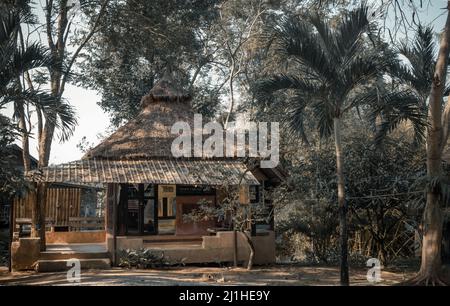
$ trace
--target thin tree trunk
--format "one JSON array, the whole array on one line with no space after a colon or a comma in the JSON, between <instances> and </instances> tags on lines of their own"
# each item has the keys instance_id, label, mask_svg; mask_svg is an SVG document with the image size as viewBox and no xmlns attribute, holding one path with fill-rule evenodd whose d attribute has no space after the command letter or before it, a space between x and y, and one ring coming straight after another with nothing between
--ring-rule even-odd
<instances>
[{"instance_id":1,"label":"thin tree trunk","mask_svg":"<svg viewBox=\"0 0 450 306\"><path fill-rule=\"evenodd\" d=\"M29 171L31 167L29 151L29 138L27 126L25 118L25 114L24 101L20 101L18 102L19 112L19 127L21 131L22 139L22 155L24 171Z\"/></svg>"},{"instance_id":2,"label":"thin tree trunk","mask_svg":"<svg viewBox=\"0 0 450 306\"><path fill-rule=\"evenodd\" d=\"M251 270L253 266L254 258L255 254L255 250L254 245L250 237L247 232L244 232L242 233L247 243L250 250L249 259L247 265L247 270Z\"/></svg>"},{"instance_id":3,"label":"thin tree trunk","mask_svg":"<svg viewBox=\"0 0 450 306\"><path fill-rule=\"evenodd\" d=\"M233 111L234 111L234 103L235 105L234 96L234 88L233 84L234 78L234 72L235 70L234 65L234 60L232 57L232 67L230 73L229 83L230 97L230 103L229 110L224 123L224 128L227 129L229 121Z\"/></svg>"},{"instance_id":4,"label":"thin tree trunk","mask_svg":"<svg viewBox=\"0 0 450 306\"><path fill-rule=\"evenodd\" d=\"M24 171L29 171L31 168L29 149L29 133L26 122L25 113L25 101L21 100L23 101L19 101L19 127L22 131L22 152ZM18 36L22 50L25 50L25 45L22 30L20 25L18 31ZM27 81L31 90L33 90L30 76L28 71L25 71L24 74L25 78ZM20 76L18 76L18 83L22 92L22 86L20 80Z\"/></svg>"},{"instance_id":5,"label":"thin tree trunk","mask_svg":"<svg viewBox=\"0 0 450 306\"><path fill-rule=\"evenodd\" d=\"M344 164L343 159L342 151L341 134L341 119L338 117L334 117L334 134L335 138L336 158L336 169L338 184L338 200L339 214L340 236L340 250L341 254L340 259L340 283L345 286L349 285L348 251L348 241L347 218L347 204L345 198Z\"/></svg>"}]
</instances>

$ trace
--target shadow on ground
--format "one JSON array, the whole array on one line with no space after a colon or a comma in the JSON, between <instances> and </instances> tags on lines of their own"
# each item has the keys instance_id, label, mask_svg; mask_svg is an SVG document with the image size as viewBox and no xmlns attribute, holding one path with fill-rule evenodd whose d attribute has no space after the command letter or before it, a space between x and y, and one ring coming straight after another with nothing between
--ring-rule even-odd
<instances>
[{"instance_id":1,"label":"shadow on ground","mask_svg":"<svg viewBox=\"0 0 450 306\"><path fill-rule=\"evenodd\" d=\"M19 272L10 273L6 271L0 272L0 285L74 285L107 286L165 285L165 286L188 285L293 285L339 285L339 270L335 267L313 267L276 265L269 267L257 267L251 271L240 268L218 268L196 267L175 267L160 269L138 270L131 270L116 268L105 270L82 270L80 283L68 283L65 272L51 273ZM376 285L393 285L401 282L411 277L414 273L410 271L382 271L382 281ZM374 285L366 280L367 270L362 269L351 270L351 285Z\"/></svg>"}]
</instances>

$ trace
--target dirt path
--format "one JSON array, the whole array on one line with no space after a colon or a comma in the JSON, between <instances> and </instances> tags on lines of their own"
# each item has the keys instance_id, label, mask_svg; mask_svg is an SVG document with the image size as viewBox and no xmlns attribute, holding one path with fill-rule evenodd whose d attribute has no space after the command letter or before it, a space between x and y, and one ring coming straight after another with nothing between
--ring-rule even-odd
<instances>
[{"instance_id":1,"label":"dirt path","mask_svg":"<svg viewBox=\"0 0 450 306\"><path fill-rule=\"evenodd\" d=\"M244 269L189 267L142 270L130 270L118 269L81 271L81 285L104 285L109 286L138 285L339 285L339 273L336 267L309 267L287 266L274 266L272 267L258 267L249 272ZM0 285L74 285L66 281L66 272L48 273L21 272L9 274L6 270L0 271ZM376 285L392 285L400 282L412 276L413 272L409 271L397 272L382 271L382 281ZM351 285L373 285L366 280L367 270L363 269L351 270Z\"/></svg>"}]
</instances>

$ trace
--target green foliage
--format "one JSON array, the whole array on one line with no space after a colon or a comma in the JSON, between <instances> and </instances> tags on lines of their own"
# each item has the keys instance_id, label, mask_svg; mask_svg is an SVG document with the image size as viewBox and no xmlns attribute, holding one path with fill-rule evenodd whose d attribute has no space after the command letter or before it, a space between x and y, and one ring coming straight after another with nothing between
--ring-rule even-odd
<instances>
[{"instance_id":1,"label":"green foliage","mask_svg":"<svg viewBox=\"0 0 450 306\"><path fill-rule=\"evenodd\" d=\"M30 189L29 183L25 181L21 170L17 168L13 162L15 160L15 156L11 150L10 146L18 135L20 133L7 117L0 115L0 157L1 155L0 164L0 194L4 197L8 198L14 196L23 195L29 187Z\"/></svg>"},{"instance_id":2,"label":"green foliage","mask_svg":"<svg viewBox=\"0 0 450 306\"><path fill-rule=\"evenodd\" d=\"M330 20L323 18L317 14L308 14L304 16L289 16L284 18L276 24L273 31L269 31L266 35L276 52L280 55L281 64L288 64L288 72L260 80L254 87L259 100L266 100L271 94L280 90L292 91L289 101L285 123L294 133L303 132L304 126L305 113L313 116L316 127L322 136L328 136L332 133L333 118L341 117L343 113L356 106L353 102L353 95L357 89L367 84L382 72L387 60L391 60L380 55L377 44L372 42L375 37L376 29L374 23L368 19L368 8L362 5L356 9L344 14L337 26L331 26Z\"/></svg>"},{"instance_id":3,"label":"green foliage","mask_svg":"<svg viewBox=\"0 0 450 306\"><path fill-rule=\"evenodd\" d=\"M221 202L214 206L211 202L204 199L198 202L198 207L187 214L183 214L183 222L197 222L213 220L217 222L223 222L231 230L236 230L242 232L247 231L250 225L257 220L268 216L268 212L266 207L260 203L253 203L249 204L240 202L240 185L222 185L217 191L221 196Z\"/></svg>"},{"instance_id":4,"label":"green foliage","mask_svg":"<svg viewBox=\"0 0 450 306\"><path fill-rule=\"evenodd\" d=\"M29 114L22 114L24 107L29 104L33 106L44 113L48 122L53 122L60 131L60 137L61 141L67 140L72 134L77 121L74 109L59 97L52 96L47 90L43 90L36 88L27 88L24 83L24 74L37 70L41 72L47 69L58 69L64 72L64 67L57 64L47 48L37 42L23 45L18 43L20 34L19 34L22 23L30 23L35 22L31 10L29 1L19 1L18 5L6 6L0 15L0 23L2 26L0 29L0 110L8 103L14 103L14 119L29 116Z\"/></svg>"},{"instance_id":5,"label":"green foliage","mask_svg":"<svg viewBox=\"0 0 450 306\"><path fill-rule=\"evenodd\" d=\"M130 249L119 250L117 256L118 254L118 266L120 267L129 268L146 269L162 267L170 264L165 258L163 253L155 252L149 249L143 249L134 250Z\"/></svg>"},{"instance_id":6,"label":"green foliage","mask_svg":"<svg viewBox=\"0 0 450 306\"><path fill-rule=\"evenodd\" d=\"M365 133L356 134L350 133L344 136L345 159L353 161L345 167L347 200L349 207L350 255L356 260L360 257L377 257L386 263L399 257L410 257L414 250L414 232L419 222L417 213L423 209L425 201L425 190L422 178L426 172L424 148L418 148L411 141L411 135L406 137L407 133L399 130L396 135L385 139L384 147L380 148L374 145L369 134ZM284 242L286 248L294 248L302 245L301 253L306 254L308 261L330 263L335 262L338 230L336 195L335 157L332 149L333 143L323 142L318 146L302 149L299 154L286 155L286 162L290 170L290 179L273 194L277 212L276 227ZM368 129L355 122L351 122L352 126L360 131ZM300 234L303 239L290 239L296 233Z\"/></svg>"},{"instance_id":7,"label":"green foliage","mask_svg":"<svg viewBox=\"0 0 450 306\"><path fill-rule=\"evenodd\" d=\"M432 27L419 25L415 33L414 39L411 41L406 41L399 43L398 49L398 53L402 55L406 59L406 63L400 63L395 71L394 75L407 82L418 91L424 100L428 97L433 79L434 69L436 62L436 44Z\"/></svg>"},{"instance_id":8,"label":"green foliage","mask_svg":"<svg viewBox=\"0 0 450 306\"><path fill-rule=\"evenodd\" d=\"M83 55L84 60L80 65L79 78L83 85L97 90L103 95L99 105L111 115L112 123L116 126L134 117L139 111L139 103L142 96L147 94L157 80L161 77L168 67L177 72L180 78L179 83L185 85L187 90L191 90L200 98L195 100L195 108L202 111L205 115L210 116L215 113L218 100L215 95L193 85L193 75L196 70L204 66L208 59L208 54L204 54L205 43L202 39L202 34L217 15L216 5L221 1L215 0L197 0L188 2L180 0L160 0L156 1L134 1L130 2L116 1L111 2L97 34L90 42L87 47L87 52ZM81 38L83 33L79 33Z\"/></svg>"},{"instance_id":9,"label":"green foliage","mask_svg":"<svg viewBox=\"0 0 450 306\"><path fill-rule=\"evenodd\" d=\"M343 15L342 20L332 25L329 20L317 14L310 14L300 17L287 17L276 23L274 29L266 33L266 37L275 53L279 56L279 63L285 68L278 74L264 78L255 83L254 90L259 102L265 109L279 109L284 111L280 121L292 133L292 137L299 136L308 144L307 131L314 127L323 136L330 136L333 129L333 118L341 118L345 112L356 109L377 128L377 136L375 140L379 142L402 123L407 121L412 123L416 133L416 137L419 142L423 140L426 126L426 111L420 92L398 75L408 73L399 62L398 52L384 43L377 33L374 21L368 17L368 8L363 5ZM388 74L393 79L385 79ZM276 98L275 93L282 96Z\"/></svg>"}]
</instances>

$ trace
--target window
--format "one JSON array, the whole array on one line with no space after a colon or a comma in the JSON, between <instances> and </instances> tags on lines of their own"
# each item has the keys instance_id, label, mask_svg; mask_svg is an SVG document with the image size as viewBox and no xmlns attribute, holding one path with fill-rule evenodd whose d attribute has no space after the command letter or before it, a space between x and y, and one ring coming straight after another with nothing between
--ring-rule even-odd
<instances>
[{"instance_id":1,"label":"window","mask_svg":"<svg viewBox=\"0 0 450 306\"><path fill-rule=\"evenodd\" d=\"M250 203L258 203L259 201L259 186L256 186L252 185L254 186L249 186L249 197Z\"/></svg>"}]
</instances>

